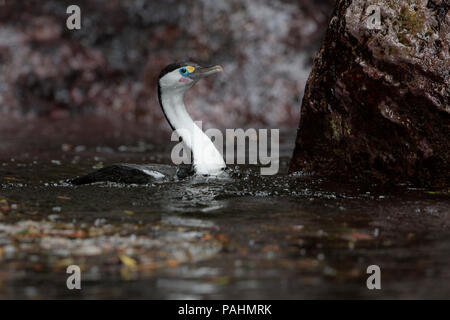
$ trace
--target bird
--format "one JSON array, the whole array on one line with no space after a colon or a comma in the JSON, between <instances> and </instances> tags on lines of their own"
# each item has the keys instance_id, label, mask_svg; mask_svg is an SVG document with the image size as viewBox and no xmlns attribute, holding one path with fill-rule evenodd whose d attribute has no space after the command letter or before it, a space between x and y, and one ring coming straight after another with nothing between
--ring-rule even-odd
<instances>
[{"instance_id":1,"label":"bird","mask_svg":"<svg viewBox=\"0 0 450 320\"><path fill-rule=\"evenodd\" d=\"M208 76L225 71L221 65L203 67L193 62L176 62L168 65L159 73L157 90L159 104L171 129L177 132L179 137L191 151L192 165L175 167L170 165L154 164L146 164L142 165L123 163L114 164L77 178L68 181L74 185L80 185L98 182L108 182L144 184L160 180L166 180L173 177L184 178L191 175L218 176L226 174L226 165L222 155L211 140L192 119L187 110L184 100L185 93L190 89L200 80Z\"/></svg>"}]
</instances>

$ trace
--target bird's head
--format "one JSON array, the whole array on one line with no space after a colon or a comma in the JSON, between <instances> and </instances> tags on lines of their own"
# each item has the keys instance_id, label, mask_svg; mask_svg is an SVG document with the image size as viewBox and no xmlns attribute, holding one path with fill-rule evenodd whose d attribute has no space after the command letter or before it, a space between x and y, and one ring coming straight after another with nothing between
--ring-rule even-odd
<instances>
[{"instance_id":1,"label":"bird's head","mask_svg":"<svg viewBox=\"0 0 450 320\"><path fill-rule=\"evenodd\" d=\"M197 81L207 76L223 71L223 67L219 65L212 66L208 67L202 67L196 63L188 62L183 62L181 63L176 63L170 64L164 68L161 72L159 76L158 85L160 89L183 90L187 90L193 86Z\"/></svg>"}]
</instances>

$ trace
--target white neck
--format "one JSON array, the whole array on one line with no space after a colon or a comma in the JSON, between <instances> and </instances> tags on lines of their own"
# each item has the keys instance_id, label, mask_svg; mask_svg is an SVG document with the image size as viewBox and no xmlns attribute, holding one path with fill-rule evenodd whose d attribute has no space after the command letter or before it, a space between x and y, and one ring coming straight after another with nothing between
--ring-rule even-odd
<instances>
[{"instance_id":1,"label":"white neck","mask_svg":"<svg viewBox=\"0 0 450 320\"><path fill-rule=\"evenodd\" d=\"M197 174L212 175L220 174L226 166L222 156L210 139L194 122L187 111L184 102L184 95L187 88L173 88L164 90L164 87L161 91L161 101L162 107L170 124L177 132L184 142L192 151L194 169Z\"/></svg>"}]
</instances>

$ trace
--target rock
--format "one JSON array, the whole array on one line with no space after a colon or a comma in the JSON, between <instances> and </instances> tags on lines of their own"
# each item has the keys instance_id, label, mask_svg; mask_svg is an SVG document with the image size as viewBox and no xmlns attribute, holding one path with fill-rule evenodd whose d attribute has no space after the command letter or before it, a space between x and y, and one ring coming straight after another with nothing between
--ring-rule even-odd
<instances>
[{"instance_id":1,"label":"rock","mask_svg":"<svg viewBox=\"0 0 450 320\"><path fill-rule=\"evenodd\" d=\"M449 32L449 0L343 0L338 1L321 49L316 58L305 89L296 144L290 167L291 172L301 171L323 177L352 179L356 177L374 181L399 183L408 182L423 186L448 187L450 180L450 119L449 90L450 79ZM372 11L365 12L371 4L380 9L381 23L377 29Z\"/></svg>"},{"instance_id":2,"label":"rock","mask_svg":"<svg viewBox=\"0 0 450 320\"><path fill-rule=\"evenodd\" d=\"M169 63L176 61L195 61L201 64L221 64L226 68L223 76L199 83L188 97L193 117L226 128L242 127L250 123L261 126L296 125L297 110L293 102L301 94L310 70L313 55L320 44L334 0L263 0L259 1L247 0L212 1L208 0L162 1L138 1L80 0L76 2L81 7L82 29L70 31L66 27L68 1L47 0L38 4L31 1L6 1L0 11L0 117L4 114L34 115L59 120L82 114L110 115L114 119L137 120L151 125L153 129L169 129L157 101L156 83L160 70Z\"/></svg>"}]
</instances>

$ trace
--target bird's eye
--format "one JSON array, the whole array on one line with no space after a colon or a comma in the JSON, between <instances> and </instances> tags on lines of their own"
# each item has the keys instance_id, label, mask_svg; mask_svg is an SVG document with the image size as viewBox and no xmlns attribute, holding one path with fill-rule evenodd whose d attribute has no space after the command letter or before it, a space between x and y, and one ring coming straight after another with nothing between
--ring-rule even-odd
<instances>
[{"instance_id":1,"label":"bird's eye","mask_svg":"<svg viewBox=\"0 0 450 320\"><path fill-rule=\"evenodd\" d=\"M182 76L187 76L188 74L189 73L187 69L183 67L183 68L180 69L180 72Z\"/></svg>"}]
</instances>

